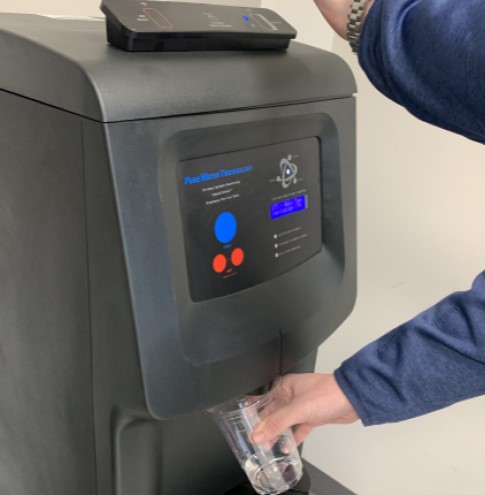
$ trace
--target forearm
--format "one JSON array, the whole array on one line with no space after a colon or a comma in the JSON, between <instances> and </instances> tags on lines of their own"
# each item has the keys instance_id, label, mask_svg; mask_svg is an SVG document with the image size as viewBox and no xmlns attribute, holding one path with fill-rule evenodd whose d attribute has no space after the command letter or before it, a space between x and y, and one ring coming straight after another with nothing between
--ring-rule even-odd
<instances>
[{"instance_id":1,"label":"forearm","mask_svg":"<svg viewBox=\"0 0 485 495\"><path fill-rule=\"evenodd\" d=\"M370 425L405 420L440 409L462 400L485 394L485 271L476 280L471 290L453 294L436 305L368 346L346 361L336 373L337 381L365 424Z\"/></svg>"}]
</instances>

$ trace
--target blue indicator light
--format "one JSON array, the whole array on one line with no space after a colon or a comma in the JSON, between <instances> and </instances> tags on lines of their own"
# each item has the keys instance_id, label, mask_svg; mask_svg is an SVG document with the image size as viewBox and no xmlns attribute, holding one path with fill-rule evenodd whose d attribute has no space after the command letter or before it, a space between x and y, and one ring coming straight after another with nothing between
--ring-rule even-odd
<instances>
[{"instance_id":1,"label":"blue indicator light","mask_svg":"<svg viewBox=\"0 0 485 495\"><path fill-rule=\"evenodd\" d=\"M308 209L308 199L306 195L301 196L282 201L271 205L271 210L270 212L272 220L301 211Z\"/></svg>"},{"instance_id":2,"label":"blue indicator light","mask_svg":"<svg viewBox=\"0 0 485 495\"><path fill-rule=\"evenodd\" d=\"M244 16L242 17L245 22L250 22L250 18L248 16Z\"/></svg>"},{"instance_id":3,"label":"blue indicator light","mask_svg":"<svg viewBox=\"0 0 485 495\"><path fill-rule=\"evenodd\" d=\"M231 212L225 212L219 215L215 223L214 229L215 235L218 241L224 244L230 243L234 238L236 234L237 230L237 221L235 217Z\"/></svg>"}]
</instances>

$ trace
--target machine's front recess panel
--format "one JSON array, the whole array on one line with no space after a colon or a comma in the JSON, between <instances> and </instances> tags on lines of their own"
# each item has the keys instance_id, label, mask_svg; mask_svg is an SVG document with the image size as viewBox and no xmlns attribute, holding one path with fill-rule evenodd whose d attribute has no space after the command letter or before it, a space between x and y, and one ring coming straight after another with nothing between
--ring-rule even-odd
<instances>
[{"instance_id":1,"label":"machine's front recess panel","mask_svg":"<svg viewBox=\"0 0 485 495\"><path fill-rule=\"evenodd\" d=\"M322 209L319 142L316 137L301 140L206 157L180 162L177 171L179 193L183 223L186 257L191 297L196 302L230 294L266 281L288 271L322 250Z\"/></svg>"}]
</instances>

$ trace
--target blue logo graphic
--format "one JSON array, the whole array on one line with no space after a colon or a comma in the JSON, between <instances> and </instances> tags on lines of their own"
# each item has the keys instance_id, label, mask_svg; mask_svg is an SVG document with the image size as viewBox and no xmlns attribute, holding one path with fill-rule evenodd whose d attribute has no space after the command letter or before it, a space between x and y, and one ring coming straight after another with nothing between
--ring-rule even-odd
<instances>
[{"instance_id":1,"label":"blue logo graphic","mask_svg":"<svg viewBox=\"0 0 485 495\"><path fill-rule=\"evenodd\" d=\"M288 157L281 160L279 165L280 169L280 175L277 179L277 182L281 182L283 188L286 189L292 184L296 184L298 181L297 177L298 173L298 166L292 162L293 156L288 154Z\"/></svg>"}]
</instances>

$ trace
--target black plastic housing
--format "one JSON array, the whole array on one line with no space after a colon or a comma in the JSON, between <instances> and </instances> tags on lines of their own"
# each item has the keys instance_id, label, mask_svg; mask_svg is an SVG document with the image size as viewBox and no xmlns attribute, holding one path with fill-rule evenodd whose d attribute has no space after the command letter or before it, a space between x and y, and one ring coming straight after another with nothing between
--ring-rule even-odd
<instances>
[{"instance_id":1,"label":"black plastic housing","mask_svg":"<svg viewBox=\"0 0 485 495\"><path fill-rule=\"evenodd\" d=\"M216 428L204 412L211 405L254 390L264 390L279 373L313 371L317 347L341 324L353 307L356 289L355 137L355 83L347 66L337 56L293 42L287 52L173 54L161 53L131 54L106 45L103 22L0 14L0 398L1 465L0 493L51 495L221 495L238 485L245 477ZM175 172L179 161L310 137L318 139L321 164L323 250L287 273L235 294L195 304L190 297Z\"/></svg>"}]
</instances>

